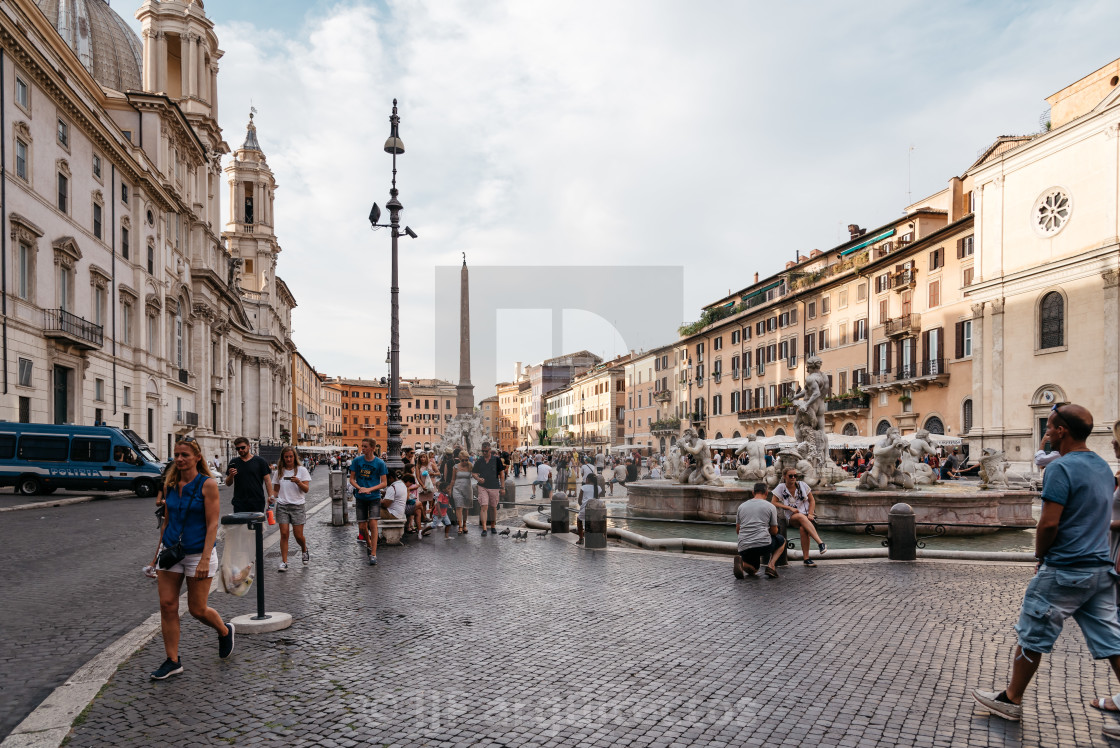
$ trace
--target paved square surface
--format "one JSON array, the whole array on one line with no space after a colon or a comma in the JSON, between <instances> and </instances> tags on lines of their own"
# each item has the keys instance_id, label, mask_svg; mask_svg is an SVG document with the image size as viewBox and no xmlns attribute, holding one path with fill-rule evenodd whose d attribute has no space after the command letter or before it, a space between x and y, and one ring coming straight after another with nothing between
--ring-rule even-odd
<instances>
[{"instance_id":1,"label":"paved square surface","mask_svg":"<svg viewBox=\"0 0 1120 748\"><path fill-rule=\"evenodd\" d=\"M1018 725L987 717L967 694L968 687L1003 685L1009 670L1013 623L1031 568L1007 565L823 561L816 570L793 566L778 580L732 578L730 560L618 550L584 552L560 538L512 540L471 535L446 541L439 536L380 551L378 568L367 567L352 528L332 528L324 511L308 524L313 563L278 575L275 556L267 560L268 607L294 614L293 628L272 634L239 637L231 660L218 661L215 635L190 618L183 619L183 675L155 684L147 676L164 658L158 637L121 667L74 731L69 745L448 745L630 745L1015 746L1107 745L1099 730L1106 718L1084 704L1090 697L1112 692L1107 665L1090 660L1075 625L1069 627L1028 693L1024 721ZM217 595L211 601L226 617L253 611L253 599Z\"/></svg>"}]
</instances>

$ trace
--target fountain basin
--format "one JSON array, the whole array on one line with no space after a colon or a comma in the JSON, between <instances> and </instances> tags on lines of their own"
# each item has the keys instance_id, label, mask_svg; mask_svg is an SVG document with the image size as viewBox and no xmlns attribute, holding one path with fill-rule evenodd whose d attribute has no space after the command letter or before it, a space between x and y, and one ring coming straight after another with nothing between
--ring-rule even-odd
<instances>
[{"instance_id":1,"label":"fountain basin","mask_svg":"<svg viewBox=\"0 0 1120 748\"><path fill-rule=\"evenodd\" d=\"M817 520L822 525L843 522L860 524L836 530L861 533L868 524L875 525L878 532L884 532L889 508L900 501L913 506L917 523L955 523L973 525L977 527L945 527L947 535L976 535L997 532L1001 527L1034 528L1036 523L1031 511L1040 494L1029 490L981 490L976 483L952 482L910 490L862 491L855 488L855 480L827 487L815 489ZM725 487L680 485L668 480L647 480L627 484L629 511L636 517L734 522L738 506L750 497L753 484L725 478ZM932 529L919 525L919 534Z\"/></svg>"}]
</instances>

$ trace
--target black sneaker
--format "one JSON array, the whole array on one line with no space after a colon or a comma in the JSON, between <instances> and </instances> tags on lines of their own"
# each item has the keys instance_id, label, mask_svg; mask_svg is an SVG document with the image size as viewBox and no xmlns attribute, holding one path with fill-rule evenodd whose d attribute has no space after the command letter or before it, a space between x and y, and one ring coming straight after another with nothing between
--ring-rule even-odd
<instances>
[{"instance_id":1,"label":"black sneaker","mask_svg":"<svg viewBox=\"0 0 1120 748\"><path fill-rule=\"evenodd\" d=\"M168 657L161 666L150 674L151 679L156 680L163 680L173 675L180 674L184 671L180 661L173 661Z\"/></svg>"},{"instance_id":2,"label":"black sneaker","mask_svg":"<svg viewBox=\"0 0 1120 748\"><path fill-rule=\"evenodd\" d=\"M234 650L235 638L235 626L231 622L226 624L228 632L225 636L219 635L219 656L222 660L228 658Z\"/></svg>"}]
</instances>

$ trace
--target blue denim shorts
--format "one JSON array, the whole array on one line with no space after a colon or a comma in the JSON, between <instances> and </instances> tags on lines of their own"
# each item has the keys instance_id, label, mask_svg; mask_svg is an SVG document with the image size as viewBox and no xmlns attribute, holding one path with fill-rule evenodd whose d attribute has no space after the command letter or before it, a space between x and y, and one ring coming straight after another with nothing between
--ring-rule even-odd
<instances>
[{"instance_id":1,"label":"blue denim shorts","mask_svg":"<svg viewBox=\"0 0 1120 748\"><path fill-rule=\"evenodd\" d=\"M1072 568L1057 568L1044 565L1028 585L1022 605L1020 618L1015 627L1020 648L1035 652L1050 653L1066 619L1072 616L1080 626L1090 652L1095 659L1102 659L1120 654L1120 622L1117 618L1116 592L1114 588L1116 577L1111 566Z\"/></svg>"}]
</instances>

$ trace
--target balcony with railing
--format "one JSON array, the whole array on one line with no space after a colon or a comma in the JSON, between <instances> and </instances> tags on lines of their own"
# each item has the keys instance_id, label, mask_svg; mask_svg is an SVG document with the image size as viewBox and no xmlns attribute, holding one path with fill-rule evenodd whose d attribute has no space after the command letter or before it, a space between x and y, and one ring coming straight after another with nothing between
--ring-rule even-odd
<instances>
[{"instance_id":1,"label":"balcony with railing","mask_svg":"<svg viewBox=\"0 0 1120 748\"><path fill-rule=\"evenodd\" d=\"M940 358L911 363L907 363L893 369L889 367L868 376L868 382L863 386L867 391L895 390L915 388L922 389L930 384L936 383L944 386L944 380L948 379L949 373L945 359Z\"/></svg>"},{"instance_id":2,"label":"balcony with railing","mask_svg":"<svg viewBox=\"0 0 1120 748\"><path fill-rule=\"evenodd\" d=\"M917 281L917 275L914 267L894 272L891 277L891 286L894 291L898 292L915 288Z\"/></svg>"},{"instance_id":3,"label":"balcony with railing","mask_svg":"<svg viewBox=\"0 0 1120 748\"><path fill-rule=\"evenodd\" d=\"M193 412L185 411L176 411L174 415L174 423L178 426L184 426L197 427L199 424L198 414Z\"/></svg>"},{"instance_id":4,"label":"balcony with railing","mask_svg":"<svg viewBox=\"0 0 1120 748\"><path fill-rule=\"evenodd\" d=\"M921 319L920 314L914 313L902 315L898 317L888 319L885 325L885 334L889 337L893 337L910 336L918 334L921 330Z\"/></svg>"},{"instance_id":5,"label":"balcony with railing","mask_svg":"<svg viewBox=\"0 0 1120 748\"><path fill-rule=\"evenodd\" d=\"M95 324L61 309L49 309L44 311L44 337L64 340L80 348L87 349L93 349L102 348L104 341L103 326Z\"/></svg>"},{"instance_id":6,"label":"balcony with railing","mask_svg":"<svg viewBox=\"0 0 1120 748\"><path fill-rule=\"evenodd\" d=\"M661 390L654 393L653 397L656 402L662 403L671 401L672 397L672 394L670 390Z\"/></svg>"},{"instance_id":7,"label":"balcony with railing","mask_svg":"<svg viewBox=\"0 0 1120 748\"><path fill-rule=\"evenodd\" d=\"M671 433L675 434L679 432L681 424L681 419L673 417L655 421L649 425L650 432L655 434L660 433Z\"/></svg>"},{"instance_id":8,"label":"balcony with railing","mask_svg":"<svg viewBox=\"0 0 1120 748\"><path fill-rule=\"evenodd\" d=\"M766 420L785 421L796 414L797 407L788 405L780 405L776 406L770 406L753 408L737 411L738 419L742 422L757 422Z\"/></svg>"},{"instance_id":9,"label":"balcony with railing","mask_svg":"<svg viewBox=\"0 0 1120 748\"><path fill-rule=\"evenodd\" d=\"M826 400L826 411L830 413L835 413L839 414L868 409L870 401L870 397L865 394L863 395L855 395L835 397Z\"/></svg>"}]
</instances>

